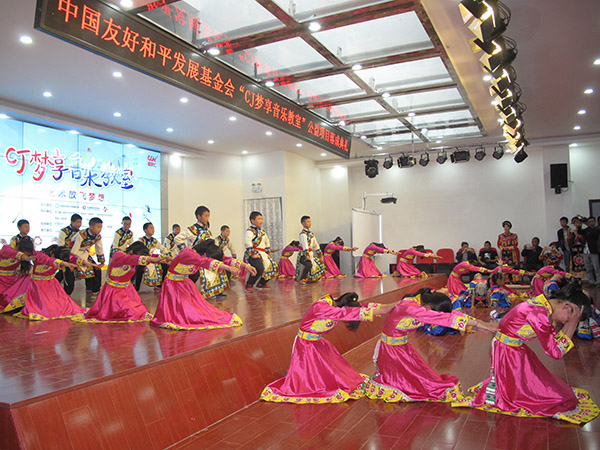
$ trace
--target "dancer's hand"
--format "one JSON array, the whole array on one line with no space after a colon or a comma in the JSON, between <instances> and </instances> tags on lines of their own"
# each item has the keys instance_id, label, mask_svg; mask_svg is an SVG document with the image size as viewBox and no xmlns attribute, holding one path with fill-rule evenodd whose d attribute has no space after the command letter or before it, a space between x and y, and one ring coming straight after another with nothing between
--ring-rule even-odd
<instances>
[{"instance_id":1,"label":"dancer's hand","mask_svg":"<svg viewBox=\"0 0 600 450\"><path fill-rule=\"evenodd\" d=\"M168 255L164 255L160 257L160 262L167 264L169 264L173 261L173 257Z\"/></svg>"},{"instance_id":2,"label":"dancer's hand","mask_svg":"<svg viewBox=\"0 0 600 450\"><path fill-rule=\"evenodd\" d=\"M249 264L246 264L245 267L248 272L253 276L255 276L257 272L256 269L256 268Z\"/></svg>"},{"instance_id":3,"label":"dancer's hand","mask_svg":"<svg viewBox=\"0 0 600 450\"><path fill-rule=\"evenodd\" d=\"M496 333L498 329L498 324L496 323L491 323L478 320L475 327L479 330L487 331L488 332L492 333Z\"/></svg>"},{"instance_id":4,"label":"dancer's hand","mask_svg":"<svg viewBox=\"0 0 600 450\"><path fill-rule=\"evenodd\" d=\"M218 270L221 270L230 272L234 276L239 274L239 269L236 268L225 264L221 264Z\"/></svg>"},{"instance_id":5,"label":"dancer's hand","mask_svg":"<svg viewBox=\"0 0 600 450\"><path fill-rule=\"evenodd\" d=\"M62 261L61 263L61 267L65 267L71 270L75 270L77 267L77 265L69 262Z\"/></svg>"}]
</instances>

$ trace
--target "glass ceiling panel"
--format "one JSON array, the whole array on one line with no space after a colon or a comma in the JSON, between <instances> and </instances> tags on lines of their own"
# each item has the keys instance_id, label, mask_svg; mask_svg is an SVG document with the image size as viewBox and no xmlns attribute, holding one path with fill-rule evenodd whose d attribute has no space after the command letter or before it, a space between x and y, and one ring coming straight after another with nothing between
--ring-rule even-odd
<instances>
[{"instance_id":1,"label":"glass ceiling panel","mask_svg":"<svg viewBox=\"0 0 600 450\"><path fill-rule=\"evenodd\" d=\"M295 19L300 22L314 19L342 12L380 3L384 3L389 0L326 0L273 0L278 5Z\"/></svg>"},{"instance_id":2,"label":"glass ceiling panel","mask_svg":"<svg viewBox=\"0 0 600 450\"><path fill-rule=\"evenodd\" d=\"M389 90L425 86L447 82L451 82L452 80L442 61L439 57L425 59L361 70L355 72L359 77L373 88L379 90Z\"/></svg>"},{"instance_id":3,"label":"glass ceiling panel","mask_svg":"<svg viewBox=\"0 0 600 450\"><path fill-rule=\"evenodd\" d=\"M343 98L364 93L361 89L347 77L341 73L337 75L299 82L292 85L277 86L273 88L285 96L298 103L303 104L331 99L332 98ZM300 90L300 96L296 93Z\"/></svg>"},{"instance_id":4,"label":"glass ceiling panel","mask_svg":"<svg viewBox=\"0 0 600 450\"><path fill-rule=\"evenodd\" d=\"M281 28L285 25L276 18L254 0L219 0L216 8L214 0L189 0L185 1L178 1L138 14L181 38L198 46L205 46L217 41L222 41L271 30ZM223 13L226 11L231 11L236 13Z\"/></svg>"},{"instance_id":5,"label":"glass ceiling panel","mask_svg":"<svg viewBox=\"0 0 600 450\"><path fill-rule=\"evenodd\" d=\"M441 113L417 115L413 117L407 118L415 127L420 128L424 127L445 126L463 123L473 123L473 118L469 110L465 108L465 110L447 112Z\"/></svg>"},{"instance_id":6,"label":"glass ceiling panel","mask_svg":"<svg viewBox=\"0 0 600 450\"><path fill-rule=\"evenodd\" d=\"M467 126L465 127L451 128L447 128L439 130L430 130L424 134L429 138L429 139L433 141L438 140L461 137L471 137L482 136L481 132L477 126Z\"/></svg>"},{"instance_id":7,"label":"glass ceiling panel","mask_svg":"<svg viewBox=\"0 0 600 450\"><path fill-rule=\"evenodd\" d=\"M391 97L384 100L400 113L420 110L424 109L441 108L460 105L465 105L460 92L455 88L446 89Z\"/></svg>"},{"instance_id":8,"label":"glass ceiling panel","mask_svg":"<svg viewBox=\"0 0 600 450\"><path fill-rule=\"evenodd\" d=\"M342 112L345 118L363 117L367 117L385 114L386 111L380 104L373 100L367 100L365 101L351 103L343 105L338 105L337 109ZM318 113L319 110L314 110Z\"/></svg>"},{"instance_id":9,"label":"glass ceiling panel","mask_svg":"<svg viewBox=\"0 0 600 450\"><path fill-rule=\"evenodd\" d=\"M315 33L312 35L346 64L371 59L433 48L433 45L416 14L412 11L410 12L359 23Z\"/></svg>"},{"instance_id":10,"label":"glass ceiling panel","mask_svg":"<svg viewBox=\"0 0 600 450\"><path fill-rule=\"evenodd\" d=\"M218 58L246 74L258 80L290 74L315 70L333 66L301 38L298 37L257 47L253 49L232 53L228 55L219 56Z\"/></svg>"},{"instance_id":11,"label":"glass ceiling panel","mask_svg":"<svg viewBox=\"0 0 600 450\"><path fill-rule=\"evenodd\" d=\"M405 126L397 119L386 119L388 120L383 120L366 123L359 123L344 127L344 128L353 133L358 134L367 134L379 132L393 131L400 131L407 130Z\"/></svg>"},{"instance_id":12,"label":"glass ceiling panel","mask_svg":"<svg viewBox=\"0 0 600 450\"><path fill-rule=\"evenodd\" d=\"M365 142L374 145L384 146L401 145L413 143L411 133L404 133L402 134L395 135L389 136L383 136L377 137L370 139L366 139ZM423 141L416 135L414 135L414 143L420 143Z\"/></svg>"}]
</instances>

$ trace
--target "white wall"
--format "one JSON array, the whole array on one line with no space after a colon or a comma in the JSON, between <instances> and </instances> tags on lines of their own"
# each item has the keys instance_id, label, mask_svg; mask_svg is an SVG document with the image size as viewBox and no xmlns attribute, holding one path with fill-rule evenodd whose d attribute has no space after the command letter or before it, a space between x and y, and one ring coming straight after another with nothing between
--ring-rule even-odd
<instances>
[{"instance_id":1,"label":"white wall","mask_svg":"<svg viewBox=\"0 0 600 450\"><path fill-rule=\"evenodd\" d=\"M589 143L578 144L578 147L570 149L570 183L571 196L572 200L571 215L580 214L584 216L589 216L589 205L588 200L593 199L600 199L600 142L587 142Z\"/></svg>"}]
</instances>

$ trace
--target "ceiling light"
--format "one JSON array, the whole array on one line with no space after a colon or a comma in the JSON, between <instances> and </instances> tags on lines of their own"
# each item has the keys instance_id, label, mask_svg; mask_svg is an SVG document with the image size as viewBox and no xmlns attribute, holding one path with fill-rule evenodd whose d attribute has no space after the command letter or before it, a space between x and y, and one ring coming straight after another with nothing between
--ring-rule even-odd
<instances>
[{"instance_id":1,"label":"ceiling light","mask_svg":"<svg viewBox=\"0 0 600 450\"><path fill-rule=\"evenodd\" d=\"M442 164L444 164L447 160L447 155L445 150L441 150L436 158L436 162L441 165Z\"/></svg>"},{"instance_id":2,"label":"ceiling light","mask_svg":"<svg viewBox=\"0 0 600 450\"><path fill-rule=\"evenodd\" d=\"M504 155L504 153L502 145L499 144L494 147L493 155L492 153L493 158L498 160L502 158Z\"/></svg>"},{"instance_id":3,"label":"ceiling light","mask_svg":"<svg viewBox=\"0 0 600 450\"><path fill-rule=\"evenodd\" d=\"M382 97L385 98L389 98L391 94L388 92L384 92L383 94L382 92Z\"/></svg>"},{"instance_id":4,"label":"ceiling light","mask_svg":"<svg viewBox=\"0 0 600 450\"><path fill-rule=\"evenodd\" d=\"M167 132L172 133L174 131L173 128L170 127L166 129Z\"/></svg>"},{"instance_id":5,"label":"ceiling light","mask_svg":"<svg viewBox=\"0 0 600 450\"><path fill-rule=\"evenodd\" d=\"M73 135L75 135L79 134L79 132L75 130L70 130L67 132Z\"/></svg>"},{"instance_id":6,"label":"ceiling light","mask_svg":"<svg viewBox=\"0 0 600 450\"><path fill-rule=\"evenodd\" d=\"M298 143L297 142L296 147L302 147L302 143Z\"/></svg>"},{"instance_id":7,"label":"ceiling light","mask_svg":"<svg viewBox=\"0 0 600 450\"><path fill-rule=\"evenodd\" d=\"M594 89L592 88L588 88L584 90L584 94L589 94L587 95L594 93Z\"/></svg>"},{"instance_id":8,"label":"ceiling light","mask_svg":"<svg viewBox=\"0 0 600 450\"><path fill-rule=\"evenodd\" d=\"M114 117L118 117L117 118L122 116L123 115L119 112L114 112L113 115Z\"/></svg>"},{"instance_id":9,"label":"ceiling light","mask_svg":"<svg viewBox=\"0 0 600 450\"><path fill-rule=\"evenodd\" d=\"M494 106L496 106L500 104L500 102L496 99L495 99L491 101L491 104Z\"/></svg>"},{"instance_id":10,"label":"ceiling light","mask_svg":"<svg viewBox=\"0 0 600 450\"><path fill-rule=\"evenodd\" d=\"M208 50L208 53L211 55L216 56L220 54L220 50L218 48L214 47Z\"/></svg>"},{"instance_id":11,"label":"ceiling light","mask_svg":"<svg viewBox=\"0 0 600 450\"><path fill-rule=\"evenodd\" d=\"M343 120L339 122L338 125L341 126L345 126L346 124L347 123Z\"/></svg>"},{"instance_id":12,"label":"ceiling light","mask_svg":"<svg viewBox=\"0 0 600 450\"><path fill-rule=\"evenodd\" d=\"M525 149L522 149L516 153L514 157L514 159L516 163L520 163L525 160L528 156L528 154L523 150Z\"/></svg>"},{"instance_id":13,"label":"ceiling light","mask_svg":"<svg viewBox=\"0 0 600 450\"><path fill-rule=\"evenodd\" d=\"M275 85L274 81L270 80L269 80L265 82L265 86L267 87L271 87L275 86Z\"/></svg>"},{"instance_id":14,"label":"ceiling light","mask_svg":"<svg viewBox=\"0 0 600 450\"><path fill-rule=\"evenodd\" d=\"M206 142L209 144L214 144L215 141L211 139Z\"/></svg>"},{"instance_id":15,"label":"ceiling light","mask_svg":"<svg viewBox=\"0 0 600 450\"><path fill-rule=\"evenodd\" d=\"M113 77L117 78L121 78L123 76L121 72L119 71L114 71L112 74Z\"/></svg>"},{"instance_id":16,"label":"ceiling light","mask_svg":"<svg viewBox=\"0 0 600 450\"><path fill-rule=\"evenodd\" d=\"M382 146L376 146L377 151L378 150L382 150Z\"/></svg>"},{"instance_id":17,"label":"ceiling light","mask_svg":"<svg viewBox=\"0 0 600 450\"><path fill-rule=\"evenodd\" d=\"M393 157L392 159L391 155L388 155L385 159L383 163L383 167L386 169L390 169L394 164Z\"/></svg>"},{"instance_id":18,"label":"ceiling light","mask_svg":"<svg viewBox=\"0 0 600 450\"><path fill-rule=\"evenodd\" d=\"M362 69L362 65L357 63L357 64L352 65L352 69L353 71L357 71Z\"/></svg>"},{"instance_id":19,"label":"ceiling light","mask_svg":"<svg viewBox=\"0 0 600 450\"><path fill-rule=\"evenodd\" d=\"M427 152L423 153L422 153L419 161L419 165L420 165L423 167L427 166L429 164L430 160L429 156Z\"/></svg>"},{"instance_id":20,"label":"ceiling light","mask_svg":"<svg viewBox=\"0 0 600 450\"><path fill-rule=\"evenodd\" d=\"M458 150L457 148L457 150L451 153L450 158L451 162L454 163L468 162L470 159L470 151L468 150Z\"/></svg>"},{"instance_id":21,"label":"ceiling light","mask_svg":"<svg viewBox=\"0 0 600 450\"><path fill-rule=\"evenodd\" d=\"M409 112L408 115L408 117L413 117L417 114L413 112Z\"/></svg>"},{"instance_id":22,"label":"ceiling light","mask_svg":"<svg viewBox=\"0 0 600 450\"><path fill-rule=\"evenodd\" d=\"M367 136L365 135L361 135L361 139L363 139L363 140L367 139Z\"/></svg>"},{"instance_id":23,"label":"ceiling light","mask_svg":"<svg viewBox=\"0 0 600 450\"><path fill-rule=\"evenodd\" d=\"M9 116L3 113L0 113L0 119L8 119L9 117Z\"/></svg>"},{"instance_id":24,"label":"ceiling light","mask_svg":"<svg viewBox=\"0 0 600 450\"><path fill-rule=\"evenodd\" d=\"M596 58L598 59L594 60L593 64L596 65L600 65L600 58Z\"/></svg>"},{"instance_id":25,"label":"ceiling light","mask_svg":"<svg viewBox=\"0 0 600 450\"><path fill-rule=\"evenodd\" d=\"M581 130L581 126L579 125L577 125L572 128L577 131Z\"/></svg>"},{"instance_id":26,"label":"ceiling light","mask_svg":"<svg viewBox=\"0 0 600 450\"><path fill-rule=\"evenodd\" d=\"M487 82L491 81L493 78L492 76L488 74L483 76L483 80Z\"/></svg>"},{"instance_id":27,"label":"ceiling light","mask_svg":"<svg viewBox=\"0 0 600 450\"><path fill-rule=\"evenodd\" d=\"M582 109L578 111L577 114L580 115L585 115L587 111L584 109Z\"/></svg>"},{"instance_id":28,"label":"ceiling light","mask_svg":"<svg viewBox=\"0 0 600 450\"><path fill-rule=\"evenodd\" d=\"M482 0L464 0L458 5L464 22L468 27L481 41L489 41L501 35L506 29L510 20L510 10L498 1Z\"/></svg>"},{"instance_id":29,"label":"ceiling light","mask_svg":"<svg viewBox=\"0 0 600 450\"><path fill-rule=\"evenodd\" d=\"M246 154L248 154L248 151L246 150L242 150L242 152L241 153L245 155Z\"/></svg>"},{"instance_id":30,"label":"ceiling light","mask_svg":"<svg viewBox=\"0 0 600 450\"><path fill-rule=\"evenodd\" d=\"M229 119L229 121L235 121L238 119L234 116L230 116Z\"/></svg>"},{"instance_id":31,"label":"ceiling light","mask_svg":"<svg viewBox=\"0 0 600 450\"><path fill-rule=\"evenodd\" d=\"M578 147L578 144L576 143L573 143L569 144L569 147L574 148L574 147Z\"/></svg>"},{"instance_id":32,"label":"ceiling light","mask_svg":"<svg viewBox=\"0 0 600 450\"><path fill-rule=\"evenodd\" d=\"M426 128L422 128L421 131L422 134L424 134L428 132L428 129Z\"/></svg>"},{"instance_id":33,"label":"ceiling light","mask_svg":"<svg viewBox=\"0 0 600 450\"><path fill-rule=\"evenodd\" d=\"M435 141L435 142L439 144L440 143L443 141L440 139Z\"/></svg>"},{"instance_id":34,"label":"ceiling light","mask_svg":"<svg viewBox=\"0 0 600 450\"><path fill-rule=\"evenodd\" d=\"M31 37L26 35L22 35L19 39L21 43L26 44L31 44L33 41Z\"/></svg>"},{"instance_id":35,"label":"ceiling light","mask_svg":"<svg viewBox=\"0 0 600 450\"><path fill-rule=\"evenodd\" d=\"M126 8L129 8L133 6L133 4L132 0L120 0L120 5Z\"/></svg>"},{"instance_id":36,"label":"ceiling light","mask_svg":"<svg viewBox=\"0 0 600 450\"><path fill-rule=\"evenodd\" d=\"M378 174L378 166L379 162L374 159L370 159L372 160L368 160L364 161L365 167L365 175L370 178L375 178Z\"/></svg>"},{"instance_id":37,"label":"ceiling light","mask_svg":"<svg viewBox=\"0 0 600 450\"><path fill-rule=\"evenodd\" d=\"M49 91L44 91L43 94L44 97L48 98L53 96L53 94Z\"/></svg>"},{"instance_id":38,"label":"ceiling light","mask_svg":"<svg viewBox=\"0 0 600 450\"><path fill-rule=\"evenodd\" d=\"M183 97L181 99L180 97L180 102L186 104L184 103L188 103L189 100L187 99L189 98Z\"/></svg>"},{"instance_id":39,"label":"ceiling light","mask_svg":"<svg viewBox=\"0 0 600 450\"><path fill-rule=\"evenodd\" d=\"M273 134L272 131L266 131L265 133L267 136L271 136Z\"/></svg>"},{"instance_id":40,"label":"ceiling light","mask_svg":"<svg viewBox=\"0 0 600 450\"><path fill-rule=\"evenodd\" d=\"M481 147L477 149L474 155L474 158L479 161L481 161L485 158L486 154L485 149L484 147Z\"/></svg>"},{"instance_id":41,"label":"ceiling light","mask_svg":"<svg viewBox=\"0 0 600 450\"><path fill-rule=\"evenodd\" d=\"M319 155L322 157L326 157L327 155L328 154L324 152Z\"/></svg>"},{"instance_id":42,"label":"ceiling light","mask_svg":"<svg viewBox=\"0 0 600 450\"><path fill-rule=\"evenodd\" d=\"M319 31L321 29L321 25L317 22L311 22L308 27L310 31L315 32Z\"/></svg>"},{"instance_id":43,"label":"ceiling light","mask_svg":"<svg viewBox=\"0 0 600 450\"><path fill-rule=\"evenodd\" d=\"M416 160L413 155L409 156L406 156L403 152L399 158L398 157L397 163L399 167L404 168L412 167L416 164Z\"/></svg>"}]
</instances>

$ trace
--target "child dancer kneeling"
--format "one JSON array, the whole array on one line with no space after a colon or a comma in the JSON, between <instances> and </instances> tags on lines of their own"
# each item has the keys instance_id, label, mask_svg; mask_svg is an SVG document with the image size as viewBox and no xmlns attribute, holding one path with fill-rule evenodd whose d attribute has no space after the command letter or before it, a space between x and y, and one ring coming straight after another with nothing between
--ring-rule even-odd
<instances>
[{"instance_id":1,"label":"child dancer kneeling","mask_svg":"<svg viewBox=\"0 0 600 450\"><path fill-rule=\"evenodd\" d=\"M600 411L586 391L571 387L552 373L548 371L532 350L523 343L537 337L546 354L556 359L562 358L573 346L571 339L584 312L590 309L590 300L583 292L578 283L570 283L552 294L548 299L543 295L528 300L516 306L505 315L500 322L498 331L492 342L491 361L491 373L489 378L470 389L475 395L457 402L451 406L469 406L488 411L523 417L551 417L575 423L585 423L595 418ZM555 321L565 324L558 333L551 323Z\"/></svg>"},{"instance_id":2,"label":"child dancer kneeling","mask_svg":"<svg viewBox=\"0 0 600 450\"><path fill-rule=\"evenodd\" d=\"M299 403L337 403L359 398L363 396L362 386L365 377L352 368L333 345L321 337L336 327L338 321L346 321L346 326L352 331L356 331L361 321L372 321L374 315L383 315L390 311L396 304L382 305L375 303L359 303L357 293L345 293L335 301L330 295L326 295L311 305L304 315L293 347L290 365L286 376L271 383L263 391L260 398L265 401Z\"/></svg>"},{"instance_id":3,"label":"child dancer kneeling","mask_svg":"<svg viewBox=\"0 0 600 450\"><path fill-rule=\"evenodd\" d=\"M165 261L165 257L149 257L149 250L143 241L136 241L127 248L125 253L117 250L112 256L107 274L107 279L92 307L86 312L83 321L93 323L124 323L148 321L153 317L142 302L138 293L131 283L131 279L135 275L138 266L144 267L151 263L160 263Z\"/></svg>"},{"instance_id":4,"label":"child dancer kneeling","mask_svg":"<svg viewBox=\"0 0 600 450\"><path fill-rule=\"evenodd\" d=\"M448 402L462 398L462 392L458 378L447 374L441 375L432 369L408 341L408 334L424 324L440 325L462 331L472 327L493 332L497 327L477 320L458 311L452 311L452 304L449 297L439 292L434 292L429 288L423 288L416 293L406 296L390 313L385 322L382 333L375 350L374 358L376 373L365 385L366 396L373 399L382 399L387 402L433 401Z\"/></svg>"},{"instance_id":5,"label":"child dancer kneeling","mask_svg":"<svg viewBox=\"0 0 600 450\"><path fill-rule=\"evenodd\" d=\"M228 313L219 309L207 302L189 277L202 268L214 271L227 271L236 276L239 272L238 268L222 263L223 251L217 247L211 238L200 242L191 248L184 248L173 260L170 265L161 290L159 302L151 324L159 327L177 330L195 330L242 326L242 319L236 313ZM252 274L257 274L253 266L232 259L234 265L243 266Z\"/></svg>"}]
</instances>

